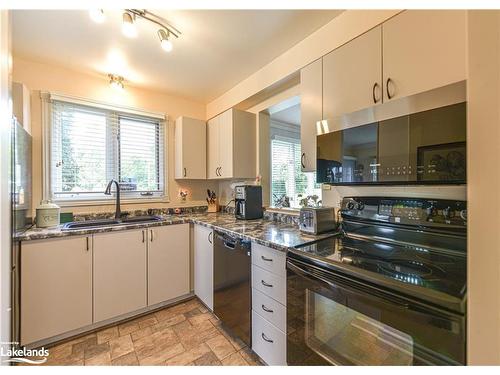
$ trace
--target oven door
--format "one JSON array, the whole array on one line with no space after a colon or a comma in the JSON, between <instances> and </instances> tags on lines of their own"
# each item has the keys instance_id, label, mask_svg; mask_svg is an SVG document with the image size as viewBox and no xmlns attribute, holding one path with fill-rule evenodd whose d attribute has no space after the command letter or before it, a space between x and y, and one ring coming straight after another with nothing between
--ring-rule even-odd
<instances>
[{"instance_id":1,"label":"oven door","mask_svg":"<svg viewBox=\"0 0 500 375\"><path fill-rule=\"evenodd\" d=\"M449 313L402 298L372 286L366 285L343 276L288 257L287 264L287 361L290 365L465 365L465 320L463 316Z\"/></svg>"}]
</instances>

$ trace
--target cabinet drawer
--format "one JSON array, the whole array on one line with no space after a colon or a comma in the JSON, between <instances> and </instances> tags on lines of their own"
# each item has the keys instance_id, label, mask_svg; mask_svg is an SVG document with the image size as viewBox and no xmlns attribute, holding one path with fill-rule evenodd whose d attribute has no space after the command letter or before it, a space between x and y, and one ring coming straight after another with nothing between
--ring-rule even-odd
<instances>
[{"instance_id":1,"label":"cabinet drawer","mask_svg":"<svg viewBox=\"0 0 500 375\"><path fill-rule=\"evenodd\" d=\"M283 366L286 365L286 335L271 324L253 310L252 315L252 350L256 353L269 365Z\"/></svg>"},{"instance_id":2,"label":"cabinet drawer","mask_svg":"<svg viewBox=\"0 0 500 375\"><path fill-rule=\"evenodd\" d=\"M252 288L252 309L263 317L268 321L285 333L286 331L286 307L281 304L275 300L267 296L261 292L256 289Z\"/></svg>"},{"instance_id":3,"label":"cabinet drawer","mask_svg":"<svg viewBox=\"0 0 500 375\"><path fill-rule=\"evenodd\" d=\"M284 277L286 273L285 270L285 261L286 257L285 253L270 248L256 243L252 243L252 264L256 265L266 270L276 274Z\"/></svg>"},{"instance_id":4,"label":"cabinet drawer","mask_svg":"<svg viewBox=\"0 0 500 375\"><path fill-rule=\"evenodd\" d=\"M252 287L256 289L279 302L284 305L286 305L286 278L274 274L259 267L255 265L252 265Z\"/></svg>"}]
</instances>

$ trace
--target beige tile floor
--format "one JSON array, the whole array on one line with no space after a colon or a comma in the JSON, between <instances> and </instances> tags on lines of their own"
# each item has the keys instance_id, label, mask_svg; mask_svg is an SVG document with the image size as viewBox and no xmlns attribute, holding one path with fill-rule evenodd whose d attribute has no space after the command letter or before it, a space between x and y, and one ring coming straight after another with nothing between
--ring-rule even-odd
<instances>
[{"instance_id":1,"label":"beige tile floor","mask_svg":"<svg viewBox=\"0 0 500 375\"><path fill-rule=\"evenodd\" d=\"M261 365L260 359L240 340L233 337L222 328L218 319L201 304L195 297L194 299L155 312L60 344L49 348L50 355L45 365L169 365Z\"/></svg>"}]
</instances>

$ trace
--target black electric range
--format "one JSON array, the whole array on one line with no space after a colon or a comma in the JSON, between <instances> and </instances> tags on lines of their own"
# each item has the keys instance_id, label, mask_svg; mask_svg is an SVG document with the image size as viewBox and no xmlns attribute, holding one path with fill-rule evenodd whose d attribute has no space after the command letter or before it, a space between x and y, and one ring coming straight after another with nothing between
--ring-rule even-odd
<instances>
[{"instance_id":1,"label":"black electric range","mask_svg":"<svg viewBox=\"0 0 500 375\"><path fill-rule=\"evenodd\" d=\"M287 293L290 303L301 301L288 314L287 322L292 333L287 341L290 345L290 364L314 363L319 364L376 364L380 357L372 358L359 348L369 342L388 353L386 362L379 364L465 364L466 267L467 259L466 225L467 219L466 202L460 201L401 198L357 197L343 199L341 212L342 222L340 234L291 250L287 256ZM307 357L296 362L297 352L307 353ZM362 343L356 342L352 337L363 336ZM299 319L304 313L307 320ZM326 332L323 336L314 332ZM300 348L293 349L298 343Z\"/></svg>"}]
</instances>

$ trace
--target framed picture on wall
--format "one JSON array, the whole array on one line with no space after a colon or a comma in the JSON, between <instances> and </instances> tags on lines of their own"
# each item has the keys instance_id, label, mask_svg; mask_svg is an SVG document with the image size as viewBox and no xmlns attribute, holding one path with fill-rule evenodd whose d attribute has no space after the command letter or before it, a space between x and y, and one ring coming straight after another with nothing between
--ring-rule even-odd
<instances>
[{"instance_id":1,"label":"framed picture on wall","mask_svg":"<svg viewBox=\"0 0 500 375\"><path fill-rule=\"evenodd\" d=\"M449 181L455 183L466 182L466 141L442 144L417 147L417 180L422 182L435 181Z\"/></svg>"}]
</instances>

